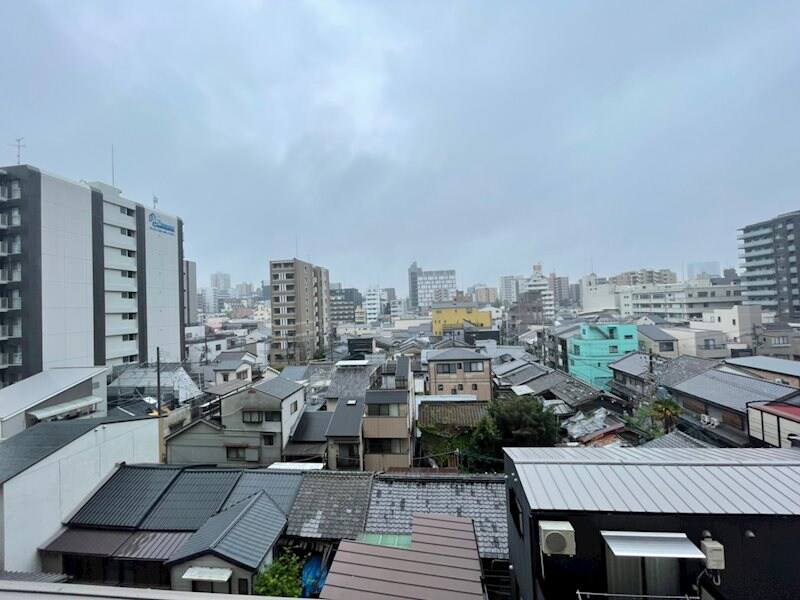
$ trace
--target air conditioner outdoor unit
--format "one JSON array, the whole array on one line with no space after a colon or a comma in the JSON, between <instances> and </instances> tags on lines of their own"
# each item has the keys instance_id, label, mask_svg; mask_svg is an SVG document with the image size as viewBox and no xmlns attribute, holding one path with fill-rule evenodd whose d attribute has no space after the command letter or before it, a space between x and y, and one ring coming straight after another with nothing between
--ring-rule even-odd
<instances>
[{"instance_id":1,"label":"air conditioner outdoor unit","mask_svg":"<svg viewBox=\"0 0 800 600\"><path fill-rule=\"evenodd\" d=\"M700 417L700 419L701 423L706 424L710 423L709 422L709 415L705 414L701 414Z\"/></svg>"},{"instance_id":2,"label":"air conditioner outdoor unit","mask_svg":"<svg viewBox=\"0 0 800 600\"><path fill-rule=\"evenodd\" d=\"M718 426L719 422L718 418L713 417L709 417L708 420L708 427L710 428L714 428Z\"/></svg>"},{"instance_id":3,"label":"air conditioner outdoor unit","mask_svg":"<svg viewBox=\"0 0 800 600\"><path fill-rule=\"evenodd\" d=\"M574 556L576 552L575 535L574 529L568 521L539 521L539 528L541 553L548 555L565 555Z\"/></svg>"}]
</instances>

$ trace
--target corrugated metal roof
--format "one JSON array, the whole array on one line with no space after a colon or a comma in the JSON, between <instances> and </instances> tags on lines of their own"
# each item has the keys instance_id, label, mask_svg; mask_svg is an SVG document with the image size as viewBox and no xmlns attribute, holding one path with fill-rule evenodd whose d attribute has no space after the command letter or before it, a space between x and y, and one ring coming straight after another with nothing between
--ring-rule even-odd
<instances>
[{"instance_id":1,"label":"corrugated metal roof","mask_svg":"<svg viewBox=\"0 0 800 600\"><path fill-rule=\"evenodd\" d=\"M139 528L146 530L185 531L199 529L208 518L220 509L241 475L241 471L211 470L192 469L183 471L149 514Z\"/></svg>"},{"instance_id":2,"label":"corrugated metal roof","mask_svg":"<svg viewBox=\"0 0 800 600\"><path fill-rule=\"evenodd\" d=\"M471 520L453 518L448 515L432 515L415 515L412 530L411 549L385 547L356 542L343 542L338 549L320 597L331 600L382 600L388 598L431 599L442 600L483 599L482 572Z\"/></svg>"},{"instance_id":3,"label":"corrugated metal roof","mask_svg":"<svg viewBox=\"0 0 800 600\"><path fill-rule=\"evenodd\" d=\"M342 397L338 401L326 433L327 437L356 437L360 435L362 421L365 409L365 398L363 394L362 396L356 398Z\"/></svg>"},{"instance_id":4,"label":"corrugated metal roof","mask_svg":"<svg viewBox=\"0 0 800 600\"><path fill-rule=\"evenodd\" d=\"M65 582L69 579L67 575L63 574L46 572L29 572L7 571L0 571L0 580L7 581L22 581L48 583L60 583Z\"/></svg>"},{"instance_id":5,"label":"corrugated metal roof","mask_svg":"<svg viewBox=\"0 0 800 600\"><path fill-rule=\"evenodd\" d=\"M277 377L268 380L264 380L255 385L255 388L264 393L282 400L303 389L303 385L283 377Z\"/></svg>"},{"instance_id":6,"label":"corrugated metal roof","mask_svg":"<svg viewBox=\"0 0 800 600\"><path fill-rule=\"evenodd\" d=\"M711 444L706 443L678 430L671 432L640 445L639 448L710 448L715 447Z\"/></svg>"},{"instance_id":7,"label":"corrugated metal roof","mask_svg":"<svg viewBox=\"0 0 800 600\"><path fill-rule=\"evenodd\" d=\"M49 552L55 552L69 554L76 554L96 556L108 556L112 554L133 535L128 531L119 531L73 528L69 528L42 549Z\"/></svg>"},{"instance_id":8,"label":"corrugated metal roof","mask_svg":"<svg viewBox=\"0 0 800 600\"><path fill-rule=\"evenodd\" d=\"M309 412L307 409L302 415L294 432L291 437L291 443L323 442L326 441L326 433L331 421L333 413L328 411L317 411Z\"/></svg>"},{"instance_id":9,"label":"corrugated metal roof","mask_svg":"<svg viewBox=\"0 0 800 600\"><path fill-rule=\"evenodd\" d=\"M89 379L102 374L106 371L106 367L71 367L67 368L52 368L26 378L9 386L0 389L0 420L5 419L24 410L37 405L54 396Z\"/></svg>"},{"instance_id":10,"label":"corrugated metal roof","mask_svg":"<svg viewBox=\"0 0 800 600\"><path fill-rule=\"evenodd\" d=\"M117 558L160 561L165 561L191 536L191 532L138 531L132 534L112 555Z\"/></svg>"},{"instance_id":11,"label":"corrugated metal roof","mask_svg":"<svg viewBox=\"0 0 800 600\"><path fill-rule=\"evenodd\" d=\"M800 482L800 452L788 449L717 449L695 448L665 449L643 448L508 448L504 451L514 462L514 476L518 477L532 510L579 511L692 514L747 514L800 515L800 496L796 493Z\"/></svg>"},{"instance_id":12,"label":"corrugated metal roof","mask_svg":"<svg viewBox=\"0 0 800 600\"><path fill-rule=\"evenodd\" d=\"M725 362L732 365L768 371L778 374L785 374L800 377L800 362L764 356L752 356L750 357L745 357L725 359Z\"/></svg>"},{"instance_id":13,"label":"corrugated metal roof","mask_svg":"<svg viewBox=\"0 0 800 600\"><path fill-rule=\"evenodd\" d=\"M289 514L302 482L303 473L260 470L256 471L245 471L239 480L225 503L224 508L227 508L256 493L263 490L285 514Z\"/></svg>"},{"instance_id":14,"label":"corrugated metal roof","mask_svg":"<svg viewBox=\"0 0 800 600\"><path fill-rule=\"evenodd\" d=\"M708 370L673 386L673 390L690 395L708 402L743 413L746 412L746 406L748 402L757 401L771 401L785 399L795 395L800 396L799 389L742 374L737 374L713 370Z\"/></svg>"},{"instance_id":15,"label":"corrugated metal roof","mask_svg":"<svg viewBox=\"0 0 800 600\"><path fill-rule=\"evenodd\" d=\"M289 516L287 535L318 539L354 539L358 534L363 532L369 501L373 473L354 472L314 471L305 473L296 499Z\"/></svg>"},{"instance_id":16,"label":"corrugated metal roof","mask_svg":"<svg viewBox=\"0 0 800 600\"><path fill-rule=\"evenodd\" d=\"M263 490L210 517L169 560L169 564L176 564L209 553L223 558L244 568L255 570L259 567L265 556L277 540L286 524L286 516Z\"/></svg>"},{"instance_id":17,"label":"corrugated metal roof","mask_svg":"<svg viewBox=\"0 0 800 600\"><path fill-rule=\"evenodd\" d=\"M466 427L475 427L485 414L489 403L485 401L467 402L435 402L423 401L419 407L418 425L422 427L443 427L447 426Z\"/></svg>"},{"instance_id":18,"label":"corrugated metal roof","mask_svg":"<svg viewBox=\"0 0 800 600\"><path fill-rule=\"evenodd\" d=\"M84 525L88 526L136 528L180 472L180 467L143 466L121 466L118 470L81 508L70 521L70 525Z\"/></svg>"},{"instance_id":19,"label":"corrugated metal roof","mask_svg":"<svg viewBox=\"0 0 800 600\"><path fill-rule=\"evenodd\" d=\"M656 325L638 325L637 328L638 333L653 341L661 342L676 341L676 338L666 332Z\"/></svg>"},{"instance_id":20,"label":"corrugated metal roof","mask_svg":"<svg viewBox=\"0 0 800 600\"><path fill-rule=\"evenodd\" d=\"M374 478L365 530L369 532L378 533L407 534L412 532L412 515L422 513L439 513L473 520L481 558L504 559L508 556L506 489L504 475L440 475L433 473L419 474L381 474Z\"/></svg>"}]
</instances>

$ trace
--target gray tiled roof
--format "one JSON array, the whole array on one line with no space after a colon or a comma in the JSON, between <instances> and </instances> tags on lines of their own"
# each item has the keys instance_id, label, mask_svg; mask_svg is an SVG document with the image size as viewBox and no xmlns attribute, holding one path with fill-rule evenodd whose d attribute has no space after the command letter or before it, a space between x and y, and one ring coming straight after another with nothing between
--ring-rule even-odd
<instances>
[{"instance_id":1,"label":"gray tiled roof","mask_svg":"<svg viewBox=\"0 0 800 600\"><path fill-rule=\"evenodd\" d=\"M352 472L314 471L306 473L289 517L287 535L305 538L324 539L355 539L359 533L363 532L369 501L373 473Z\"/></svg>"},{"instance_id":2,"label":"gray tiled roof","mask_svg":"<svg viewBox=\"0 0 800 600\"><path fill-rule=\"evenodd\" d=\"M262 490L255 494L210 517L177 551L169 560L167 564L175 564L210 553L247 569L256 570L279 537L286 524L286 516Z\"/></svg>"},{"instance_id":3,"label":"gray tiled roof","mask_svg":"<svg viewBox=\"0 0 800 600\"><path fill-rule=\"evenodd\" d=\"M141 525L141 529L182 531L199 529L208 517L220 509L241 475L241 471L233 470L211 470L194 469L183 471L149 514Z\"/></svg>"},{"instance_id":4,"label":"gray tiled roof","mask_svg":"<svg viewBox=\"0 0 800 600\"><path fill-rule=\"evenodd\" d=\"M505 376L503 380L507 381L510 385L520 385L531 381L548 373L548 369L539 365L531 364L522 369L511 373Z\"/></svg>"},{"instance_id":5,"label":"gray tiled roof","mask_svg":"<svg viewBox=\"0 0 800 600\"><path fill-rule=\"evenodd\" d=\"M259 382L254 387L261 392L282 400L303 389L303 385L282 377L276 377L271 379Z\"/></svg>"},{"instance_id":6,"label":"gray tiled roof","mask_svg":"<svg viewBox=\"0 0 800 600\"><path fill-rule=\"evenodd\" d=\"M227 359L229 360L215 361L211 368L215 371L235 371L244 364L244 361L232 359Z\"/></svg>"},{"instance_id":7,"label":"gray tiled roof","mask_svg":"<svg viewBox=\"0 0 800 600\"><path fill-rule=\"evenodd\" d=\"M715 446L706 443L678 430L675 430L671 432L654 439L638 446L644 448L711 448Z\"/></svg>"},{"instance_id":8,"label":"gray tiled roof","mask_svg":"<svg viewBox=\"0 0 800 600\"><path fill-rule=\"evenodd\" d=\"M339 398L328 428L326 432L326 436L331 437L355 437L360 434L365 405L365 396L353 398L344 397Z\"/></svg>"},{"instance_id":9,"label":"gray tiled roof","mask_svg":"<svg viewBox=\"0 0 800 600\"><path fill-rule=\"evenodd\" d=\"M293 435L291 437L291 441L300 443L311 442L322 442L326 441L326 433L332 419L333 413L328 411L314 411L310 412L306 410L302 415Z\"/></svg>"},{"instance_id":10,"label":"gray tiled roof","mask_svg":"<svg viewBox=\"0 0 800 600\"><path fill-rule=\"evenodd\" d=\"M659 327L655 325L638 325L637 330L639 334L643 335L653 341L665 341L663 342L672 341L677 341L674 337L664 331Z\"/></svg>"},{"instance_id":11,"label":"gray tiled roof","mask_svg":"<svg viewBox=\"0 0 800 600\"><path fill-rule=\"evenodd\" d=\"M514 463L514 470L526 495L531 511L549 510L587 512L701 514L800 515L800 500L796 492L800 474L800 453L793 449L641 448L506 448L505 452Z\"/></svg>"},{"instance_id":12,"label":"gray tiled roof","mask_svg":"<svg viewBox=\"0 0 800 600\"><path fill-rule=\"evenodd\" d=\"M718 365L720 361L700 358L688 355L683 355L674 359L666 361L664 365L658 369L659 380L660 384L668 387L676 385L698 374L702 373L711 369Z\"/></svg>"},{"instance_id":13,"label":"gray tiled roof","mask_svg":"<svg viewBox=\"0 0 800 600\"><path fill-rule=\"evenodd\" d=\"M179 467L143 466L122 466L81 508L70 521L69 525L80 525L101 527L136 528L182 470Z\"/></svg>"},{"instance_id":14,"label":"gray tiled roof","mask_svg":"<svg viewBox=\"0 0 800 600\"><path fill-rule=\"evenodd\" d=\"M292 381L302 381L306 379L307 366L287 366L282 369L280 376L281 378L288 379Z\"/></svg>"},{"instance_id":15,"label":"gray tiled roof","mask_svg":"<svg viewBox=\"0 0 800 600\"><path fill-rule=\"evenodd\" d=\"M289 513L299 490L302 480L302 472L283 472L275 470L249 470L244 472L232 491L223 508L229 507L259 491L264 491L285 514Z\"/></svg>"},{"instance_id":16,"label":"gray tiled roof","mask_svg":"<svg viewBox=\"0 0 800 600\"><path fill-rule=\"evenodd\" d=\"M763 370L779 374L791 375L796 377L800 377L800 362L795 361L764 356L752 356L750 357L745 357L725 359L726 363L736 366Z\"/></svg>"},{"instance_id":17,"label":"gray tiled roof","mask_svg":"<svg viewBox=\"0 0 800 600\"><path fill-rule=\"evenodd\" d=\"M370 381L378 366L377 364L370 364L362 366L337 366L331 377L330 385L325 393L325 398L352 398L363 397L370 385Z\"/></svg>"},{"instance_id":18,"label":"gray tiled roof","mask_svg":"<svg viewBox=\"0 0 800 600\"><path fill-rule=\"evenodd\" d=\"M640 376L647 372L649 368L649 355L642 352L632 352L608 364L610 369L634 376Z\"/></svg>"},{"instance_id":19,"label":"gray tiled roof","mask_svg":"<svg viewBox=\"0 0 800 600\"><path fill-rule=\"evenodd\" d=\"M428 362L443 361L474 360L487 360L486 356L473 351L460 348L453 348L429 355Z\"/></svg>"},{"instance_id":20,"label":"gray tiled roof","mask_svg":"<svg viewBox=\"0 0 800 600\"><path fill-rule=\"evenodd\" d=\"M439 428L445 429L453 427L474 428L486 413L489 403L485 401L466 402L434 401L425 401L420 403L418 410L418 427Z\"/></svg>"},{"instance_id":21,"label":"gray tiled roof","mask_svg":"<svg viewBox=\"0 0 800 600\"><path fill-rule=\"evenodd\" d=\"M714 370L710 370L685 380L680 384L670 387L675 391L695 397L713 404L734 410L741 413L745 413L747 409L747 403L754 401L773 401L787 398L793 396L800 396L800 390L792 387L749 376Z\"/></svg>"},{"instance_id":22,"label":"gray tiled roof","mask_svg":"<svg viewBox=\"0 0 800 600\"><path fill-rule=\"evenodd\" d=\"M481 558L508 558L506 490L504 476L459 475L447 476L412 476L384 474L376 476L373 483L365 531L376 533L411 534L412 515L416 513L439 513L473 519Z\"/></svg>"},{"instance_id":23,"label":"gray tiled roof","mask_svg":"<svg viewBox=\"0 0 800 600\"><path fill-rule=\"evenodd\" d=\"M108 417L93 419L80 419L65 421L56 421L39 423L11 437L0 443L0 484L4 483L102 424L107 423L121 422L136 419L129 417Z\"/></svg>"}]
</instances>

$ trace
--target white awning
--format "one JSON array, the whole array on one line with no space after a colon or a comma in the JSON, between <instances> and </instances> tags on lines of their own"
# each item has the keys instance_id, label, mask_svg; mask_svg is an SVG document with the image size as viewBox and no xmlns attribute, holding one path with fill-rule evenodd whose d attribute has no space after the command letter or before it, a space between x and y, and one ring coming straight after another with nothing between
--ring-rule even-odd
<instances>
[{"instance_id":1,"label":"white awning","mask_svg":"<svg viewBox=\"0 0 800 600\"><path fill-rule=\"evenodd\" d=\"M50 418L101 403L103 401L101 397L90 396L65 402L39 409L26 411L28 414L39 420Z\"/></svg>"},{"instance_id":2,"label":"white awning","mask_svg":"<svg viewBox=\"0 0 800 600\"><path fill-rule=\"evenodd\" d=\"M198 567L192 566L183 574L182 579L197 581L226 582L232 577L232 569L228 568L210 567Z\"/></svg>"},{"instance_id":3,"label":"white awning","mask_svg":"<svg viewBox=\"0 0 800 600\"><path fill-rule=\"evenodd\" d=\"M620 557L644 557L702 559L706 557L701 550L690 541L684 533L660 532L612 531L601 531L602 536L615 556Z\"/></svg>"}]
</instances>

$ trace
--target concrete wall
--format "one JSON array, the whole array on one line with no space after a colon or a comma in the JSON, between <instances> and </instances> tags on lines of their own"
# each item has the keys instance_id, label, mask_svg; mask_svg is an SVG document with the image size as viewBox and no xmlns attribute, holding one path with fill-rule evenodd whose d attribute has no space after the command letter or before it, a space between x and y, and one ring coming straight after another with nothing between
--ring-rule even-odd
<instances>
[{"instance_id":1,"label":"concrete wall","mask_svg":"<svg viewBox=\"0 0 800 600\"><path fill-rule=\"evenodd\" d=\"M147 209L145 231L137 233L145 236L146 258L147 335L148 351L148 360L155 360L157 346L161 348L162 360L181 361L183 343L181 327L182 312L181 307L181 293L182 265L179 264L178 222L176 218L151 209Z\"/></svg>"},{"instance_id":2,"label":"concrete wall","mask_svg":"<svg viewBox=\"0 0 800 600\"><path fill-rule=\"evenodd\" d=\"M94 488L101 481L110 473L117 463L124 461L130 463L159 463L158 419L146 419L134 421L103 424L3 484L3 544L4 570L37 571L40 567L37 549L60 529L62 522Z\"/></svg>"}]
</instances>

